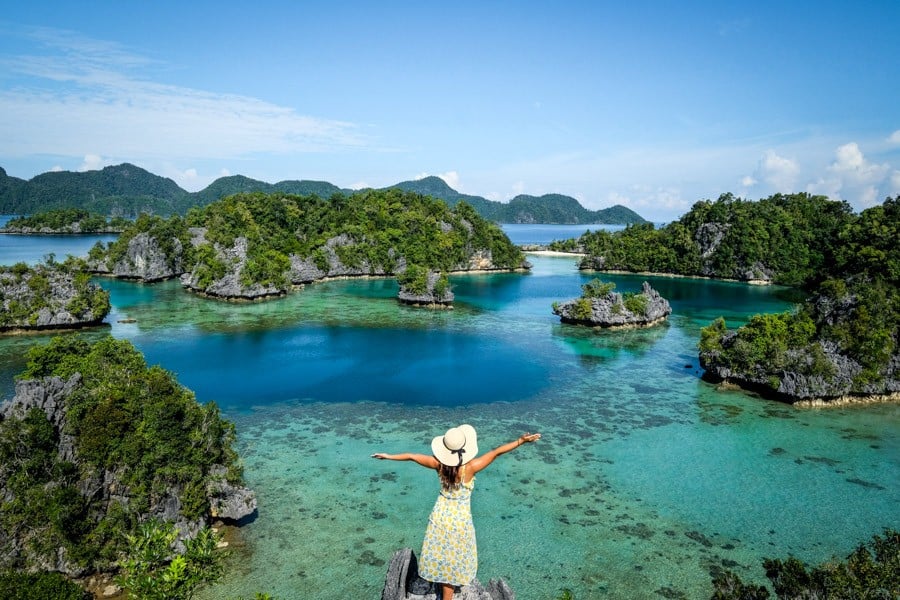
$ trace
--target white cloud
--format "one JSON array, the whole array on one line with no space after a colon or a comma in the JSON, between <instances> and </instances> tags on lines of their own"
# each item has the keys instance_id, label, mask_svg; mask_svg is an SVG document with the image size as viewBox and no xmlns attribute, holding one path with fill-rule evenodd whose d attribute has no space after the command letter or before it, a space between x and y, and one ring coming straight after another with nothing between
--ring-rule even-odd
<instances>
[{"instance_id":1,"label":"white cloud","mask_svg":"<svg viewBox=\"0 0 900 600\"><path fill-rule=\"evenodd\" d=\"M362 147L366 143L351 123L299 114L295 108L273 104L257 98L211 92L150 81L133 73L135 66L145 67L154 63L108 42L83 39L70 32L42 29L29 31L27 36L41 48L32 56L10 56L0 59L0 70L31 81L29 85L7 87L0 92L0 154L7 156L45 154L80 156L99 151L105 156L126 156L129 160L195 158L236 158L261 153L280 153L337 150Z\"/></svg>"},{"instance_id":2,"label":"white cloud","mask_svg":"<svg viewBox=\"0 0 900 600\"><path fill-rule=\"evenodd\" d=\"M749 188L754 186L759 182L753 177L749 175L742 177L740 185L745 188Z\"/></svg>"},{"instance_id":3,"label":"white cloud","mask_svg":"<svg viewBox=\"0 0 900 600\"><path fill-rule=\"evenodd\" d=\"M49 170L52 172L60 172L64 171L63 167L59 165L55 165Z\"/></svg>"},{"instance_id":4,"label":"white cloud","mask_svg":"<svg viewBox=\"0 0 900 600\"><path fill-rule=\"evenodd\" d=\"M222 177L226 177L231 176L231 174L230 170L226 168L221 168L219 176Z\"/></svg>"},{"instance_id":5,"label":"white cloud","mask_svg":"<svg viewBox=\"0 0 900 600\"><path fill-rule=\"evenodd\" d=\"M512 185L513 197L520 195L524 193L526 188L524 181L519 180Z\"/></svg>"},{"instance_id":6,"label":"white cloud","mask_svg":"<svg viewBox=\"0 0 900 600\"><path fill-rule=\"evenodd\" d=\"M359 182L352 183L348 186L350 189L357 190L373 187L365 181L357 181Z\"/></svg>"},{"instance_id":7,"label":"white cloud","mask_svg":"<svg viewBox=\"0 0 900 600\"><path fill-rule=\"evenodd\" d=\"M828 169L856 183L873 183L883 180L889 170L888 164L877 165L868 162L854 141L839 147L836 151L836 160Z\"/></svg>"},{"instance_id":8,"label":"white cloud","mask_svg":"<svg viewBox=\"0 0 900 600\"><path fill-rule=\"evenodd\" d=\"M95 154L88 154L84 156L83 163L79 166L78 171L83 171L98 170L115 163L107 159Z\"/></svg>"},{"instance_id":9,"label":"white cloud","mask_svg":"<svg viewBox=\"0 0 900 600\"><path fill-rule=\"evenodd\" d=\"M900 170L894 170L891 175L889 187L888 194L893 196L900 195Z\"/></svg>"},{"instance_id":10,"label":"white cloud","mask_svg":"<svg viewBox=\"0 0 900 600\"><path fill-rule=\"evenodd\" d=\"M418 181L430 176L428 172L422 172L412 177L414 181Z\"/></svg>"},{"instance_id":11,"label":"white cloud","mask_svg":"<svg viewBox=\"0 0 900 600\"><path fill-rule=\"evenodd\" d=\"M794 190L800 170L798 161L780 156L772 149L765 152L759 163L753 179L763 181L773 187L776 192L789 193Z\"/></svg>"},{"instance_id":12,"label":"white cloud","mask_svg":"<svg viewBox=\"0 0 900 600\"><path fill-rule=\"evenodd\" d=\"M437 176L442 179L449 186L455 190L459 191L460 182L460 178L458 172L454 171L449 171Z\"/></svg>"},{"instance_id":13,"label":"white cloud","mask_svg":"<svg viewBox=\"0 0 900 600\"><path fill-rule=\"evenodd\" d=\"M900 144L900 130L895 130L888 138L888 142L894 144Z\"/></svg>"},{"instance_id":14,"label":"white cloud","mask_svg":"<svg viewBox=\"0 0 900 600\"><path fill-rule=\"evenodd\" d=\"M826 169L825 175L807 186L807 191L826 195L835 199L843 199L854 204L856 209L864 209L879 203L882 199L881 194L890 195L893 189L900 189L900 180L896 181L889 164L874 164L868 161L856 142L850 142L837 147L834 160Z\"/></svg>"}]
</instances>

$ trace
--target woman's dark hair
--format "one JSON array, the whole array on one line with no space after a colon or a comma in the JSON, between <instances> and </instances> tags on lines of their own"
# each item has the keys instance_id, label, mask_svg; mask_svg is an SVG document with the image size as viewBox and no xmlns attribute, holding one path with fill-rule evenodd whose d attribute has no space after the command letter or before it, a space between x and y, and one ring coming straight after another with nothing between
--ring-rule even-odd
<instances>
[{"instance_id":1,"label":"woman's dark hair","mask_svg":"<svg viewBox=\"0 0 900 600\"><path fill-rule=\"evenodd\" d=\"M457 490L460 486L460 466L449 466L442 463L438 467L439 476L441 483L442 489L449 490Z\"/></svg>"}]
</instances>

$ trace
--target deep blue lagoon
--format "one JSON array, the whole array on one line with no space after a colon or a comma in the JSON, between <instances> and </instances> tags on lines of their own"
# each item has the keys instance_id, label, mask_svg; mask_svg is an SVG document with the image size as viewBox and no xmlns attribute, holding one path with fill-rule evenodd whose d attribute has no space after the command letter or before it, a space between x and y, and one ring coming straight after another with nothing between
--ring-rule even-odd
<instances>
[{"instance_id":1,"label":"deep blue lagoon","mask_svg":"<svg viewBox=\"0 0 900 600\"><path fill-rule=\"evenodd\" d=\"M236 424L247 481L259 494L259 517L230 539L233 552L227 577L203 598L250 596L262 590L284 598L378 598L391 552L406 545L418 552L438 483L433 474L412 464L370 460L371 452L427 451L430 438L463 421L477 427L482 447L498 445L525 431L542 431L544 439L500 459L477 478L473 507L480 554L479 579L505 577L523 600L551 598L567 587L579 598L709 597L711 573L727 567L750 579L763 580L762 557L793 554L812 563L843 555L884 527L900 525L900 406L890 405L824 410L799 410L740 392L721 390L701 380L696 348L700 328L721 314L734 327L755 313L787 310L798 297L789 289L676 278L648 278L674 306L669 323L654 330L598 333L560 324L549 308L553 301L576 297L588 276L579 273L572 258L532 256L533 273L454 276L455 310L432 312L399 306L393 280L349 280L310 285L281 300L255 304L220 303L187 295L175 281L149 286L101 279L112 294L113 311L106 334L131 340L150 361L174 372L201 402L216 401ZM0 339L0 393L10 398L25 347L47 339L41 335ZM645 277L608 276L622 291L638 290Z\"/></svg>"}]
</instances>

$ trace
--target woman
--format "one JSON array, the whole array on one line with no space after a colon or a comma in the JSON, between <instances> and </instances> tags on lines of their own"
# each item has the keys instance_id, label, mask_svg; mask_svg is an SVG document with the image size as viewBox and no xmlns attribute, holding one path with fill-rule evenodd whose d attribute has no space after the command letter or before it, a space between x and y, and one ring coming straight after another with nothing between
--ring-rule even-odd
<instances>
[{"instance_id":1,"label":"woman","mask_svg":"<svg viewBox=\"0 0 900 600\"><path fill-rule=\"evenodd\" d=\"M534 442L542 436L538 433L527 433L480 456L476 456L478 452L477 437L475 430L471 425L465 424L450 429L442 436L435 437L432 442L432 456L410 453L395 454L375 453L372 458L403 461L413 461L420 465L437 471L441 485L441 490L430 516L419 562L419 573L424 579L438 583L441 588L442 600L451 600L456 586L466 585L474 579L477 569L477 548L470 508L470 500L476 474L491 464L496 457L511 451L525 443Z\"/></svg>"}]
</instances>

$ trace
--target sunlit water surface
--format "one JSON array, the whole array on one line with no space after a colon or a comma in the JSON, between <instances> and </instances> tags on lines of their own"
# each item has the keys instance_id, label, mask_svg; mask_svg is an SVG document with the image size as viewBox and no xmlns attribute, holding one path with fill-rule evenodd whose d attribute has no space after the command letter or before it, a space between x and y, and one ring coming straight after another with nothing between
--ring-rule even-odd
<instances>
[{"instance_id":1,"label":"sunlit water surface","mask_svg":"<svg viewBox=\"0 0 900 600\"><path fill-rule=\"evenodd\" d=\"M152 363L168 368L204 402L216 401L236 424L246 480L259 494L259 515L232 539L228 575L202 598L231 598L265 591L282 598L379 598L390 554L406 545L418 552L437 487L435 474L411 464L369 459L371 452L428 451L430 439L462 421L476 426L482 449L498 445L525 431L542 431L543 439L503 457L478 476L472 505L479 544L479 579L505 577L522 600L553 598L567 587L579 598L702 598L711 595L710 574L727 567L750 579L763 580L762 557L792 554L813 563L844 554L886 526L900 527L900 408L894 405L812 411L796 409L739 392L723 391L702 381L695 351L700 328L721 314L734 327L755 313L786 310L797 297L786 289L687 279L649 278L675 310L668 324L651 330L600 333L560 324L549 308L553 301L576 297L588 276L576 272L574 259L531 256L533 273L453 276L457 303L453 311L432 312L397 305L395 281L374 279L337 281L308 286L280 300L248 304L215 302L186 294L176 282L145 285L99 279L112 294L113 309L107 330L90 334L130 339ZM0 391L5 399L13 394L13 375L22 369L24 349L47 336L18 336L0 340ZM608 276L621 291L638 290L644 277Z\"/></svg>"}]
</instances>

